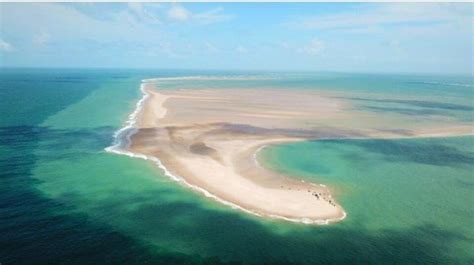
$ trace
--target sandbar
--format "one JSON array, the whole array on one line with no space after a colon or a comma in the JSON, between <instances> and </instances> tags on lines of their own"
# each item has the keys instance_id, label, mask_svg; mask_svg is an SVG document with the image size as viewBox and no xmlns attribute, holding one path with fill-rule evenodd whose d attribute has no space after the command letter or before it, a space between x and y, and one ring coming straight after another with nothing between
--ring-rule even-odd
<instances>
[{"instance_id":1,"label":"sandbar","mask_svg":"<svg viewBox=\"0 0 474 265\"><path fill-rule=\"evenodd\" d=\"M141 86L146 98L138 115L127 151L158 159L168 172L180 178L191 187L195 187L221 202L257 215L306 223L325 224L342 220L346 215L344 209L331 194L331 190L324 185L301 180L294 176L287 176L266 168L259 163L256 153L267 145L296 141L326 139L355 138L390 138L424 136L442 136L456 134L472 134L472 126L464 124L450 124L446 126L417 126L415 122L403 125L394 118L390 120L375 113L354 110L349 101L327 93L304 90L266 89L187 89L159 90L153 82L146 82Z\"/></svg>"}]
</instances>

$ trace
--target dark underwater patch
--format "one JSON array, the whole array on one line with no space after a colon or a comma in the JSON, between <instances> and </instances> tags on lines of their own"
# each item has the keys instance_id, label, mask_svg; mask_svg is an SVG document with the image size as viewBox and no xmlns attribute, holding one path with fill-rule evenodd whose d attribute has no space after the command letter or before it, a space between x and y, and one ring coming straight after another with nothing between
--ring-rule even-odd
<instances>
[{"instance_id":1,"label":"dark underwater patch","mask_svg":"<svg viewBox=\"0 0 474 265\"><path fill-rule=\"evenodd\" d=\"M469 106L458 104L429 101L415 100L405 100L383 99L379 99L359 98L353 97L355 98L349 98L347 99L358 101L376 103L402 104L413 107L432 109L450 110L461 111L474 111L474 106Z\"/></svg>"},{"instance_id":2,"label":"dark underwater patch","mask_svg":"<svg viewBox=\"0 0 474 265\"><path fill-rule=\"evenodd\" d=\"M381 155L385 160L393 162L409 162L439 166L450 166L454 167L463 166L469 166L474 164L474 152L465 151L452 146L437 144L431 141L421 142L414 140L363 140L359 141L347 141L345 142L362 148L367 151Z\"/></svg>"}]
</instances>

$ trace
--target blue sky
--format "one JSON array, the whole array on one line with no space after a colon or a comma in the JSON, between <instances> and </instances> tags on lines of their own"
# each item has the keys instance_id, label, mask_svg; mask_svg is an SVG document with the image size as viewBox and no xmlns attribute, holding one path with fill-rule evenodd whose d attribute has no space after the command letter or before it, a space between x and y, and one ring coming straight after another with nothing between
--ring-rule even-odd
<instances>
[{"instance_id":1,"label":"blue sky","mask_svg":"<svg viewBox=\"0 0 474 265\"><path fill-rule=\"evenodd\" d=\"M336 3L332 4L316 3L117 3L0 3L0 65L7 67L112 67L125 68L248 69L369 72L408 72L473 73L473 4L427 3L412 4L408 3Z\"/></svg>"}]
</instances>

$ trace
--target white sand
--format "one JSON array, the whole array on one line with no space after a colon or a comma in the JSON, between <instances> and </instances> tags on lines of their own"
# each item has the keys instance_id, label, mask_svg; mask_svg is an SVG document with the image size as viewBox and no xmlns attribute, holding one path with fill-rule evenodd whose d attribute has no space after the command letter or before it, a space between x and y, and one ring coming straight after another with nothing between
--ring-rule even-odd
<instances>
[{"instance_id":1,"label":"white sand","mask_svg":"<svg viewBox=\"0 0 474 265\"><path fill-rule=\"evenodd\" d=\"M232 90L175 90L158 93L153 84L146 84L145 90L149 97L146 101L137 123L138 131L132 138L131 152L157 157L170 172L181 177L189 184L205 190L222 200L259 215L284 218L309 223L325 223L341 220L346 216L344 210L331 196L330 190L324 186L305 182L273 172L257 164L255 160L255 152L264 145L309 139L334 138L356 138L379 137L383 138L462 134L472 134L472 126L463 124L451 125L441 128L435 126L419 128L414 124L400 130L397 120L370 113L352 111L349 102L326 95L305 91L236 89ZM393 124L380 129L374 125Z\"/></svg>"}]
</instances>

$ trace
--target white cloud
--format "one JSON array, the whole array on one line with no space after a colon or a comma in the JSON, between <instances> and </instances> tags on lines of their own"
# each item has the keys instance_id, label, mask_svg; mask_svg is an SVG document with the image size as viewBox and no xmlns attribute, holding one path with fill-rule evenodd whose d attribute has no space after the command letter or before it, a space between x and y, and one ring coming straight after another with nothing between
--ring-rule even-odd
<instances>
[{"instance_id":1,"label":"white cloud","mask_svg":"<svg viewBox=\"0 0 474 265\"><path fill-rule=\"evenodd\" d=\"M198 13L194 13L187 9L179 5L172 5L170 9L169 9L167 13L168 17L172 20L183 22L186 21L190 21L195 22L201 24L210 24L228 20L232 18L232 16L223 13L224 9L220 7L209 10L204 12Z\"/></svg>"},{"instance_id":2,"label":"white cloud","mask_svg":"<svg viewBox=\"0 0 474 265\"><path fill-rule=\"evenodd\" d=\"M398 39L394 39L390 41L389 40L388 45L391 49L392 47L393 55L398 56L399 56L406 51L405 50L402 45L400 41Z\"/></svg>"},{"instance_id":3,"label":"white cloud","mask_svg":"<svg viewBox=\"0 0 474 265\"><path fill-rule=\"evenodd\" d=\"M277 43L277 47L278 46L284 49L288 49L290 48L290 44L288 42L284 41L281 41Z\"/></svg>"},{"instance_id":4,"label":"white cloud","mask_svg":"<svg viewBox=\"0 0 474 265\"><path fill-rule=\"evenodd\" d=\"M51 37L49 33L45 31L41 31L41 32L35 35L33 39L34 44L35 44L39 46L43 46L47 44L50 41Z\"/></svg>"},{"instance_id":5,"label":"white cloud","mask_svg":"<svg viewBox=\"0 0 474 265\"><path fill-rule=\"evenodd\" d=\"M2 21L7 25L11 25L11 27L6 27L1 29L7 33L13 35L18 35L17 31L22 33L20 36L24 36L26 42L26 35L29 40L39 44L51 41L52 36L61 36L61 38L54 38L55 42L68 43L74 43L80 41L103 43L109 43L123 44L124 42L119 42L115 40L143 40L146 38L147 42L160 42L163 38L164 31L157 27L152 27L145 23L140 23L133 19L132 13L123 11L128 11L128 8L116 12L104 18L97 18L78 10L75 6L55 3L33 3L26 5L13 4L3 6ZM31 23L31 17L35 17L35 22Z\"/></svg>"},{"instance_id":6,"label":"white cloud","mask_svg":"<svg viewBox=\"0 0 474 265\"><path fill-rule=\"evenodd\" d=\"M398 40L391 40L389 43L390 48L391 47L398 48L400 47L400 41Z\"/></svg>"},{"instance_id":7,"label":"white cloud","mask_svg":"<svg viewBox=\"0 0 474 265\"><path fill-rule=\"evenodd\" d=\"M161 22L157 15L155 15L154 9L158 9L162 6L161 5L154 3L153 5L149 6L146 6L145 4L137 2L131 2L127 4L130 11L130 12L136 16L138 20L141 20L147 23L154 24L160 24ZM151 6L154 8L152 9L151 10Z\"/></svg>"},{"instance_id":8,"label":"white cloud","mask_svg":"<svg viewBox=\"0 0 474 265\"><path fill-rule=\"evenodd\" d=\"M204 45L207 50L212 53L216 53L221 51L221 50L211 43L209 42L205 42Z\"/></svg>"},{"instance_id":9,"label":"white cloud","mask_svg":"<svg viewBox=\"0 0 474 265\"><path fill-rule=\"evenodd\" d=\"M359 63L363 63L367 61L367 57L364 55L360 54L357 54L350 56L350 59L355 62Z\"/></svg>"},{"instance_id":10,"label":"white cloud","mask_svg":"<svg viewBox=\"0 0 474 265\"><path fill-rule=\"evenodd\" d=\"M96 58L121 51L125 53L138 53L142 54L146 52L145 46L148 50L152 50L164 58L180 58L179 45L171 45L169 35L160 27L154 27L135 16L127 5L124 9L111 11L104 16L96 15L101 9L84 12L69 4L45 3L32 3L27 5L14 4L2 6L2 22L10 26L1 29L5 35L19 36L18 45L24 51L35 55L40 47L54 40L57 56L63 53L65 58L81 52ZM7 43L0 42L0 49L4 51L16 50ZM31 17L35 17L35 24L30 21ZM132 7L138 11L140 7ZM103 61L106 65L107 61Z\"/></svg>"},{"instance_id":11,"label":"white cloud","mask_svg":"<svg viewBox=\"0 0 474 265\"><path fill-rule=\"evenodd\" d=\"M326 14L315 16L309 16L301 17L288 23L288 25L299 28L318 30L369 30L367 31L381 30L383 26L387 26L402 27L407 24L410 23L427 28L447 24L458 27L468 25L472 13L466 11L458 5L454 5L446 3L383 3L381 4L371 5L364 9L358 8L353 11L348 11L332 14ZM464 6L468 11L471 6Z\"/></svg>"},{"instance_id":12,"label":"white cloud","mask_svg":"<svg viewBox=\"0 0 474 265\"><path fill-rule=\"evenodd\" d=\"M9 43L5 41L2 39L0 39L0 51L6 52L10 52L14 50L13 46Z\"/></svg>"},{"instance_id":13,"label":"white cloud","mask_svg":"<svg viewBox=\"0 0 474 265\"><path fill-rule=\"evenodd\" d=\"M56 53L71 54L82 52L86 52L92 56L104 56L121 50L131 54L177 59L186 58L194 48L185 47L186 43L176 39L173 32L168 31L166 27L157 27L156 24L165 24L169 8L174 8L171 13L174 18L183 19L187 22L196 24L200 23L204 24L213 23L223 19L222 9L214 9L201 13L194 14L189 10L175 11L181 9L178 4L169 6L144 3L134 3L118 6L105 12L102 7L93 5L86 8L78 5L50 3L32 3L27 5L9 4L4 6L2 20L9 27L5 27L3 34L15 36L21 31L18 47L29 50L26 52L37 52L37 49L54 41L57 48ZM2 52L15 50L10 44L4 41L0 41L0 48ZM220 52L219 48L209 42L205 48L213 52ZM32 17L36 18L34 24L29 21Z\"/></svg>"},{"instance_id":14,"label":"white cloud","mask_svg":"<svg viewBox=\"0 0 474 265\"><path fill-rule=\"evenodd\" d=\"M171 44L167 42L164 42L159 45L160 51L167 55L168 57L178 59L182 59L187 57L184 54L176 52L174 48Z\"/></svg>"},{"instance_id":15,"label":"white cloud","mask_svg":"<svg viewBox=\"0 0 474 265\"><path fill-rule=\"evenodd\" d=\"M241 53L247 53L248 51L246 48L241 45L239 45L238 47L237 45L236 52Z\"/></svg>"},{"instance_id":16,"label":"white cloud","mask_svg":"<svg viewBox=\"0 0 474 265\"><path fill-rule=\"evenodd\" d=\"M189 11L183 7L178 5L174 5L168 10L167 14L170 19L180 21L185 21L189 19L192 15L190 11Z\"/></svg>"},{"instance_id":17,"label":"white cloud","mask_svg":"<svg viewBox=\"0 0 474 265\"><path fill-rule=\"evenodd\" d=\"M209 24L228 20L232 18L232 16L225 14L223 14L223 7L219 7L208 11L196 14L193 17L199 22L203 24Z\"/></svg>"},{"instance_id":18,"label":"white cloud","mask_svg":"<svg viewBox=\"0 0 474 265\"><path fill-rule=\"evenodd\" d=\"M313 56L318 55L325 49L325 43L317 38L313 38L309 44L304 47L300 49L300 52L303 52Z\"/></svg>"}]
</instances>

